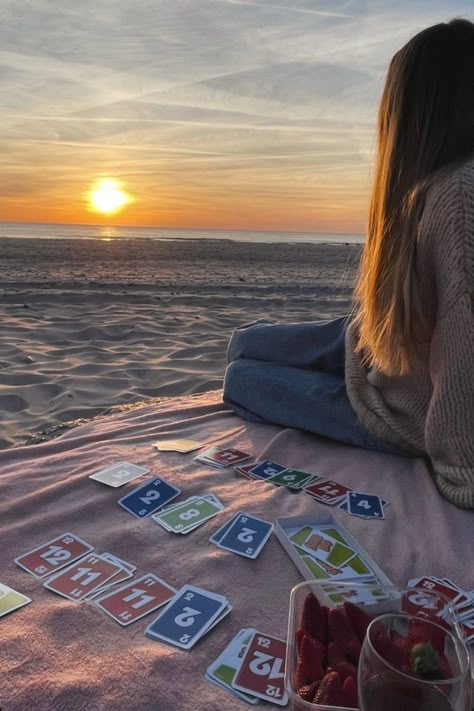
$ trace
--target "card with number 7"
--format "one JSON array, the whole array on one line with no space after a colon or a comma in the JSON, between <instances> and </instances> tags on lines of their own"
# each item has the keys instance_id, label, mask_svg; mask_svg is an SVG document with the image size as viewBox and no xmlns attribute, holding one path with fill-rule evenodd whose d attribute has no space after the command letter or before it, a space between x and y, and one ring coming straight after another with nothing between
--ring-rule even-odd
<instances>
[{"instance_id":1,"label":"card with number 7","mask_svg":"<svg viewBox=\"0 0 474 711\"><path fill-rule=\"evenodd\" d=\"M176 593L175 589L153 574L148 574L102 596L95 601L96 605L122 626L127 626L159 608L173 598Z\"/></svg>"},{"instance_id":2,"label":"card with number 7","mask_svg":"<svg viewBox=\"0 0 474 711\"><path fill-rule=\"evenodd\" d=\"M286 642L272 636L256 632L245 654L239 672L232 683L232 687L240 691L251 694L272 703L284 706L289 702L285 689L285 674Z\"/></svg>"},{"instance_id":3,"label":"card with number 7","mask_svg":"<svg viewBox=\"0 0 474 711\"><path fill-rule=\"evenodd\" d=\"M159 478L155 478L147 481L117 501L118 505L125 509L134 516L138 518L143 518L162 508L181 493L180 489L170 484L163 479Z\"/></svg>"},{"instance_id":4,"label":"card with number 7","mask_svg":"<svg viewBox=\"0 0 474 711\"><path fill-rule=\"evenodd\" d=\"M27 552L14 560L16 564L37 578L42 578L74 562L93 550L93 547L72 533L67 532Z\"/></svg>"}]
</instances>

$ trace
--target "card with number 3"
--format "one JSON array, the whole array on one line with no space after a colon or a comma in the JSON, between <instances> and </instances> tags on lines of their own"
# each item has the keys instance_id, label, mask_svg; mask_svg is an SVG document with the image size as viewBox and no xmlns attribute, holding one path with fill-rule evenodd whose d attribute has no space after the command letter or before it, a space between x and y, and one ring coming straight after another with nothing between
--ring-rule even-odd
<instances>
[{"instance_id":1,"label":"card with number 3","mask_svg":"<svg viewBox=\"0 0 474 711\"><path fill-rule=\"evenodd\" d=\"M138 518L143 518L162 508L181 493L180 489L170 484L163 479L159 478L154 479L147 481L117 501L118 505L125 509L134 516Z\"/></svg>"},{"instance_id":2,"label":"card with number 3","mask_svg":"<svg viewBox=\"0 0 474 711\"><path fill-rule=\"evenodd\" d=\"M46 543L35 548L15 559L15 563L22 568L36 577L42 578L72 563L93 550L93 547L72 533L66 533L53 539Z\"/></svg>"},{"instance_id":3,"label":"card with number 3","mask_svg":"<svg viewBox=\"0 0 474 711\"><path fill-rule=\"evenodd\" d=\"M238 674L232 683L232 687L240 691L251 694L272 703L284 706L289 702L285 689L285 672L286 642L271 636L256 632L247 650Z\"/></svg>"}]
</instances>

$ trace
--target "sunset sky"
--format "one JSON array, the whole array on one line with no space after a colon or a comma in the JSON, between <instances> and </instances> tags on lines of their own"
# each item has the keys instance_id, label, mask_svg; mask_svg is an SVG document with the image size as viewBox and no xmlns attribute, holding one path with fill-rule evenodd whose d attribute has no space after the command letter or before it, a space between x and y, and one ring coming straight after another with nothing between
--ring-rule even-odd
<instances>
[{"instance_id":1,"label":"sunset sky","mask_svg":"<svg viewBox=\"0 0 474 711\"><path fill-rule=\"evenodd\" d=\"M393 53L415 32L428 25L457 16L473 17L473 0L84 0L1 0L0 13L0 220L304 231L362 232L366 214L376 110L386 68ZM117 212L107 217L91 210L89 192L102 179L114 180L130 200Z\"/></svg>"}]
</instances>

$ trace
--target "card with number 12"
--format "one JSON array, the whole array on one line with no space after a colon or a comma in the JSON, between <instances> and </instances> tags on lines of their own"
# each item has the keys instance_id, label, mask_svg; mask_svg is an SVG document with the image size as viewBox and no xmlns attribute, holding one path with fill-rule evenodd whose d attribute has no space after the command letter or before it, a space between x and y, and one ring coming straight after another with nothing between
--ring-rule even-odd
<instances>
[{"instance_id":1,"label":"card with number 12","mask_svg":"<svg viewBox=\"0 0 474 711\"><path fill-rule=\"evenodd\" d=\"M61 535L35 548L15 559L15 563L22 568L36 577L41 578L52 573L77 560L93 550L93 547L75 535L69 532Z\"/></svg>"},{"instance_id":2,"label":"card with number 12","mask_svg":"<svg viewBox=\"0 0 474 711\"><path fill-rule=\"evenodd\" d=\"M138 518L143 518L162 508L181 493L181 490L162 479L157 477L144 483L117 501L118 505L125 509L134 516Z\"/></svg>"},{"instance_id":3,"label":"card with number 12","mask_svg":"<svg viewBox=\"0 0 474 711\"><path fill-rule=\"evenodd\" d=\"M256 632L248 648L239 671L235 679L232 683L232 687L240 691L251 694L272 703L284 706L289 702L285 689L285 674L286 642L272 636Z\"/></svg>"}]
</instances>

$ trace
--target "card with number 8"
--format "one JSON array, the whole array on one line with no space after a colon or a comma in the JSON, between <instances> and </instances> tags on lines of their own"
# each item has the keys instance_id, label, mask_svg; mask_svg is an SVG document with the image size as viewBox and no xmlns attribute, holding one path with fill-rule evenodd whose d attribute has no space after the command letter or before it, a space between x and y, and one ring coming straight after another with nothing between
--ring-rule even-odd
<instances>
[{"instance_id":1,"label":"card with number 8","mask_svg":"<svg viewBox=\"0 0 474 711\"><path fill-rule=\"evenodd\" d=\"M284 706L289 702L285 689L285 672L286 642L271 636L256 632L247 650L238 674L232 683L232 687L240 691L251 694L272 703Z\"/></svg>"},{"instance_id":2,"label":"card with number 8","mask_svg":"<svg viewBox=\"0 0 474 711\"><path fill-rule=\"evenodd\" d=\"M204 634L228 604L226 597L187 584L180 590L162 613L146 628L145 633L148 637L167 642L184 649L190 649Z\"/></svg>"},{"instance_id":3,"label":"card with number 8","mask_svg":"<svg viewBox=\"0 0 474 711\"><path fill-rule=\"evenodd\" d=\"M118 505L125 509L134 516L138 518L143 518L162 508L181 493L180 489L170 484L163 479L159 478L154 478L141 485L117 501Z\"/></svg>"},{"instance_id":4,"label":"card with number 8","mask_svg":"<svg viewBox=\"0 0 474 711\"><path fill-rule=\"evenodd\" d=\"M159 608L173 598L176 593L175 589L153 574L148 574L96 599L95 604L122 626L127 626Z\"/></svg>"},{"instance_id":5,"label":"card with number 8","mask_svg":"<svg viewBox=\"0 0 474 711\"><path fill-rule=\"evenodd\" d=\"M93 550L93 547L72 533L66 533L55 538L50 541L35 548L15 559L15 563L22 568L36 577L42 578L74 562Z\"/></svg>"},{"instance_id":6,"label":"card with number 8","mask_svg":"<svg viewBox=\"0 0 474 711\"><path fill-rule=\"evenodd\" d=\"M195 499L173 507L170 511L166 511L153 515L153 520L174 533L181 533L189 529L193 528L218 514L222 510L217 505L208 500L203 497L199 497Z\"/></svg>"}]
</instances>

